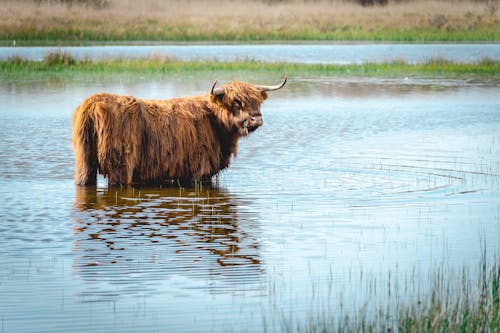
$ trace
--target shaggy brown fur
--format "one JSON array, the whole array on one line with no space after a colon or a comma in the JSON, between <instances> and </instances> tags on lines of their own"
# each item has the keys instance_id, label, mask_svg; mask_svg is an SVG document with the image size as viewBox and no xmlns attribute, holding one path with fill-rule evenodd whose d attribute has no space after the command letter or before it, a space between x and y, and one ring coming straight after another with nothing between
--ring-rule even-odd
<instances>
[{"instance_id":1,"label":"shaggy brown fur","mask_svg":"<svg viewBox=\"0 0 500 333\"><path fill-rule=\"evenodd\" d=\"M237 142L240 137L246 135L262 125L260 106L267 96L265 92L248 83L236 81L223 86L224 95L206 95L164 100L144 100L129 96L121 96L103 93L90 96L75 110L72 121L73 125L73 144L76 161L75 183L79 185L91 185L96 184L98 172L106 177L109 185L125 185L133 183L157 183L177 179L183 182L197 180L209 179L223 169L229 167L231 156L237 155Z\"/></svg>"}]
</instances>

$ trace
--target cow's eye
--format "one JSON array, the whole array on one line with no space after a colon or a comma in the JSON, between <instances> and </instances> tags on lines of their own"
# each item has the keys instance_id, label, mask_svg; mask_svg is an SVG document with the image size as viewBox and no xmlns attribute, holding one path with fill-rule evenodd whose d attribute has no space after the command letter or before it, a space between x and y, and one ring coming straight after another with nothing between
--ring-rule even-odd
<instances>
[{"instance_id":1,"label":"cow's eye","mask_svg":"<svg viewBox=\"0 0 500 333\"><path fill-rule=\"evenodd\" d=\"M234 112L241 111L242 109L242 103L240 101L236 100L234 102L233 100L232 108Z\"/></svg>"}]
</instances>

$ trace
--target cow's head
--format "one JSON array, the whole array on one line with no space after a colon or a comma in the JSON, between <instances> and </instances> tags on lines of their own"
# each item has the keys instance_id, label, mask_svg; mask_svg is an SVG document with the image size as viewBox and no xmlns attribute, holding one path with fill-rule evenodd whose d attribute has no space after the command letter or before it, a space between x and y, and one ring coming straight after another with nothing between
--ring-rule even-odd
<instances>
[{"instance_id":1,"label":"cow's head","mask_svg":"<svg viewBox=\"0 0 500 333\"><path fill-rule=\"evenodd\" d=\"M216 88L217 81L215 81L210 92L212 101L222 107L224 113L225 123L237 129L240 135L244 136L260 127L263 123L260 107L262 103L267 97L267 92L280 89L285 85L287 79L286 76L282 83L275 86L270 86L254 85L247 83L238 81L234 81L223 86Z\"/></svg>"}]
</instances>

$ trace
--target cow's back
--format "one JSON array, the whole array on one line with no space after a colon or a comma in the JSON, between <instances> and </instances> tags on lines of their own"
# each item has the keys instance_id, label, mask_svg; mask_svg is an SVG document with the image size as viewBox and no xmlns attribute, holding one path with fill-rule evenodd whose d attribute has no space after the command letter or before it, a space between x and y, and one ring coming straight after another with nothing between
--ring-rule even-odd
<instances>
[{"instance_id":1,"label":"cow's back","mask_svg":"<svg viewBox=\"0 0 500 333\"><path fill-rule=\"evenodd\" d=\"M199 179L212 176L220 171L221 151L221 145L212 121L210 106L207 98L203 96L176 98L165 100L144 100L145 107L142 111L144 117L145 127L143 146L139 170L140 176L138 180L161 179Z\"/></svg>"}]
</instances>

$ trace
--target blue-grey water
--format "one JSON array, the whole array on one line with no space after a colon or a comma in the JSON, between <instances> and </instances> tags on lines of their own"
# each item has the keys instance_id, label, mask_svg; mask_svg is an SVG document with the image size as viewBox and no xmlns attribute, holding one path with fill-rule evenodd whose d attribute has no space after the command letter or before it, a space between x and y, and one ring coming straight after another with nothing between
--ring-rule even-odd
<instances>
[{"instance_id":1,"label":"blue-grey water","mask_svg":"<svg viewBox=\"0 0 500 333\"><path fill-rule=\"evenodd\" d=\"M400 278L410 285L397 299L414 303L429 286L429 271L444 266L455 272L478 267L483 250L489 263L499 256L500 244L500 88L497 84L464 82L459 80L347 79L336 77L289 77L287 87L270 95L262 108L264 126L241 141L239 155L212 188L107 188L102 178L97 187L78 188L73 185L74 160L71 145L71 116L75 107L90 93L105 91L156 99L207 92L213 77L193 80L177 76L137 81L129 78L98 82L81 80L0 81L0 332L236 332L287 331L298 322L305 327L309 315L344 304L343 310L354 316L366 301L378 302L369 286L378 286L380 297L391 273L393 281ZM276 83L257 77L242 78L262 84Z\"/></svg>"},{"instance_id":2,"label":"blue-grey water","mask_svg":"<svg viewBox=\"0 0 500 333\"><path fill-rule=\"evenodd\" d=\"M173 44L171 45L120 45L45 47L0 47L0 59L4 59L14 56L20 56L33 60L41 60L49 52L60 50L68 51L78 59L127 58L141 58L151 56L169 57L182 60L217 60L221 61L242 60L248 59L269 62L287 62L337 64L345 64L371 62L404 61L410 63L417 63L437 59L445 59L462 63L470 63L488 59L500 60L500 44L271 44L267 45L247 44L216 45L196 44Z\"/></svg>"}]
</instances>

